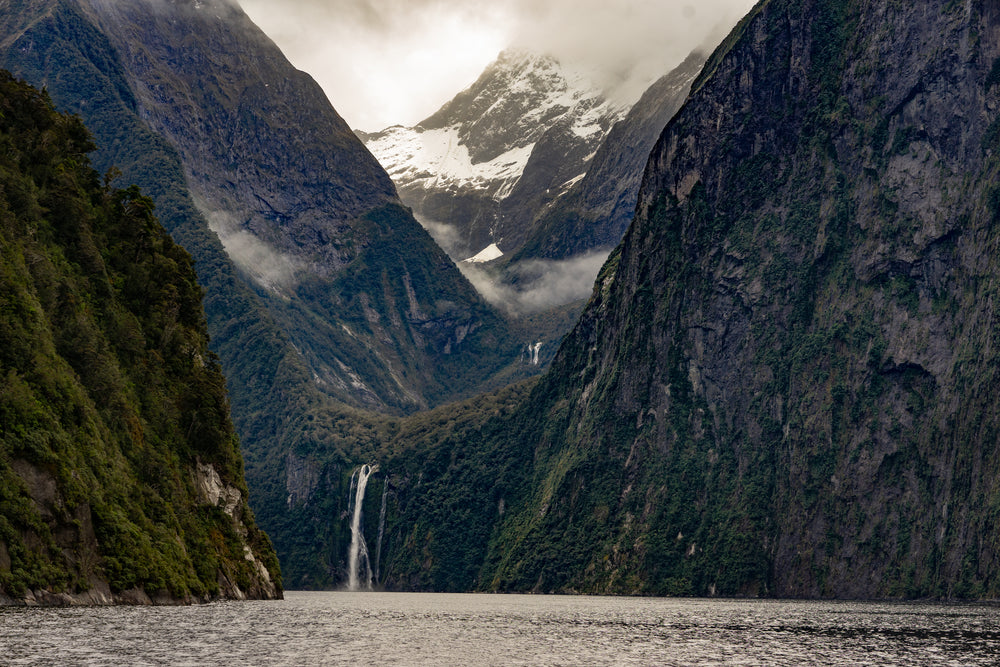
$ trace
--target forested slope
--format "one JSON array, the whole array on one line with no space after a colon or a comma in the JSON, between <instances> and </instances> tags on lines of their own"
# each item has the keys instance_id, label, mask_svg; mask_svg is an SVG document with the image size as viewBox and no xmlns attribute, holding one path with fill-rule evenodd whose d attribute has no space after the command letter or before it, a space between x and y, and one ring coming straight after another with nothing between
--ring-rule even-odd
<instances>
[{"instance_id":1,"label":"forested slope","mask_svg":"<svg viewBox=\"0 0 1000 667\"><path fill-rule=\"evenodd\" d=\"M281 596L281 582L274 550L249 511L238 442L230 419L224 381L216 357L209 349L201 296L190 256L167 235L153 214L154 202L134 187L116 190L89 165L93 142L79 118L57 114L48 98L3 72L0 76L0 305L0 597L39 603L179 601Z\"/></svg>"}]
</instances>

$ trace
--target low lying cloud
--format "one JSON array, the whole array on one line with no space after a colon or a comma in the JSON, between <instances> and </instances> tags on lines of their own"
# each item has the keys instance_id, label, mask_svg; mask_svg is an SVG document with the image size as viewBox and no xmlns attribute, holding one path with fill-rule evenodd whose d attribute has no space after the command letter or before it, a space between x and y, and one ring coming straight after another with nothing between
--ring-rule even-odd
<instances>
[{"instance_id":1,"label":"low lying cloud","mask_svg":"<svg viewBox=\"0 0 1000 667\"><path fill-rule=\"evenodd\" d=\"M501 282L488 268L463 262L457 264L463 274L489 303L513 315L525 315L573 302L590 296L597 276L608 257L609 250L592 252L563 260L528 260L513 267L510 272L517 278L516 284Z\"/></svg>"},{"instance_id":2,"label":"low lying cloud","mask_svg":"<svg viewBox=\"0 0 1000 667\"><path fill-rule=\"evenodd\" d=\"M232 215L223 211L207 211L199 205L206 218L210 229L217 235L230 259L259 285L272 292L287 296L293 291L298 281L298 276L303 268L302 263L293 257L274 249L248 231L242 229Z\"/></svg>"},{"instance_id":3,"label":"low lying cloud","mask_svg":"<svg viewBox=\"0 0 1000 667\"><path fill-rule=\"evenodd\" d=\"M454 259L465 251L465 245L456 226L430 219L414 213L414 217L419 223L431 236L440 248L441 248L450 256Z\"/></svg>"},{"instance_id":4,"label":"low lying cloud","mask_svg":"<svg viewBox=\"0 0 1000 667\"><path fill-rule=\"evenodd\" d=\"M700 48L713 49L754 4L754 0L676 0L665 2L641 0L551 0L544 2L533 0L513 0L518 21L513 41L516 45L552 54L562 62L573 63L594 72L607 91L627 102L634 102L649 85L678 64L694 50Z\"/></svg>"}]
</instances>

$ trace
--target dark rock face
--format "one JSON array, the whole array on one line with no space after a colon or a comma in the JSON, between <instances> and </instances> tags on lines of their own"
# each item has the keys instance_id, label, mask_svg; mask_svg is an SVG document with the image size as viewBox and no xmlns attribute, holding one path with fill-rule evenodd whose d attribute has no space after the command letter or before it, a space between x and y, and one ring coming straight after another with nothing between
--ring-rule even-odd
<instances>
[{"instance_id":1,"label":"dark rock face","mask_svg":"<svg viewBox=\"0 0 1000 667\"><path fill-rule=\"evenodd\" d=\"M515 414L483 426L491 435L467 449L467 476L491 469L489 493L477 494L478 515L440 519L455 532L436 547L416 538L430 564L458 561L449 544L484 521L495 527L463 583L485 589L703 595L757 595L848 598L919 597L996 598L1000 593L997 509L1000 505L1000 408L996 400L998 352L994 305L1000 273L996 257L1000 134L1000 12L993 3L770 1L760 3L708 61L689 98L655 146L645 172L635 220L599 277L594 297L543 379ZM467 493L446 488L455 471L419 480L437 496ZM431 538L444 530L409 519ZM432 581L455 585L443 566ZM401 586L418 570L400 572Z\"/></svg>"},{"instance_id":2,"label":"dark rock face","mask_svg":"<svg viewBox=\"0 0 1000 667\"><path fill-rule=\"evenodd\" d=\"M627 559L655 579L683 574L692 592L766 593L784 596L998 595L996 527L987 508L996 501L997 404L989 397L996 380L995 328L987 312L999 268L986 251L995 235L993 123L998 91L989 74L999 52L996 8L975 3L943 7L935 2L789 3L776 0L760 4L707 66L688 103L657 143L646 171L637 216L603 288L557 360L551 381L588 377L569 410L603 437L576 442L588 458L619 460L621 518L607 547L623 549L638 538L646 545ZM565 516L540 523L553 530L576 514L569 488L560 497ZM688 536L669 546L650 539L657 534ZM673 509L678 494L692 510ZM567 475L569 486L587 478Z\"/></svg>"},{"instance_id":3,"label":"dark rock face","mask_svg":"<svg viewBox=\"0 0 1000 667\"><path fill-rule=\"evenodd\" d=\"M92 14L119 52L145 121L180 151L191 188L204 212L224 215L215 222L223 238L242 229L275 250L305 260L311 272L327 277L345 265L356 252L351 234L353 221L375 208L396 201L392 182L329 104L322 90L307 74L294 70L277 48L232 1L212 0L201 2L119 2L112 0L87 0L81 4ZM250 264L250 260L236 256L237 263Z\"/></svg>"}]
</instances>

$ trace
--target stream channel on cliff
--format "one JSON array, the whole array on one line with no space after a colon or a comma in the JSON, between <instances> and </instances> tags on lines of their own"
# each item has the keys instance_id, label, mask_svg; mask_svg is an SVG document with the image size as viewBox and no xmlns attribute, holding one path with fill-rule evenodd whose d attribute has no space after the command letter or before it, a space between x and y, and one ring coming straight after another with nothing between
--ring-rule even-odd
<instances>
[{"instance_id":1,"label":"stream channel on cliff","mask_svg":"<svg viewBox=\"0 0 1000 667\"><path fill-rule=\"evenodd\" d=\"M1000 665L1000 606L980 604L883 603L622 598L567 596L482 595L327 592L322 593L288 592L284 601L219 603L184 607L0 608L0 665L19 665L515 665Z\"/></svg>"}]
</instances>

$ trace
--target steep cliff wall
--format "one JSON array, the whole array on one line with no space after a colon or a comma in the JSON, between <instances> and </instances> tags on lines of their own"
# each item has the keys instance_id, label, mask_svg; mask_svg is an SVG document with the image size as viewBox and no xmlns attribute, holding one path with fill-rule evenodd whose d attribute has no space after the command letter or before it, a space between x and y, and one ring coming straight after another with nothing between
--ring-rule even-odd
<instances>
[{"instance_id":1,"label":"steep cliff wall","mask_svg":"<svg viewBox=\"0 0 1000 667\"><path fill-rule=\"evenodd\" d=\"M421 476L420 485L435 492L479 468L493 471L476 496L446 526L492 525L479 567L432 584L513 590L830 597L996 597L1000 592L997 516L999 505L996 300L1000 269L997 259L1000 16L993 2L769 1L760 3L709 60L687 103L663 133L648 163L634 223L598 279L593 299L546 375L515 414L481 426L485 437L466 447L455 443L437 477ZM435 581L426 575L451 554L454 534L412 518L400 528L422 556L400 561L396 585Z\"/></svg>"},{"instance_id":2,"label":"steep cliff wall","mask_svg":"<svg viewBox=\"0 0 1000 667\"><path fill-rule=\"evenodd\" d=\"M599 292L556 364L550 379L577 389L567 406L574 429L540 448L553 456L569 447L619 492L607 502L610 524L603 545L579 562L592 586L614 589L631 573L651 590L819 596L996 595L997 407L990 395L996 379L995 327L991 304L1000 274L989 250L995 242L993 126L997 91L990 75L998 51L996 10L978 3L774 2L761 3L708 65L688 104L662 136L649 162L635 222ZM537 494L534 505L552 504L535 531L561 536L600 500L582 462L559 474L551 501ZM539 563L528 560L499 570L499 577L535 578Z\"/></svg>"}]
</instances>

